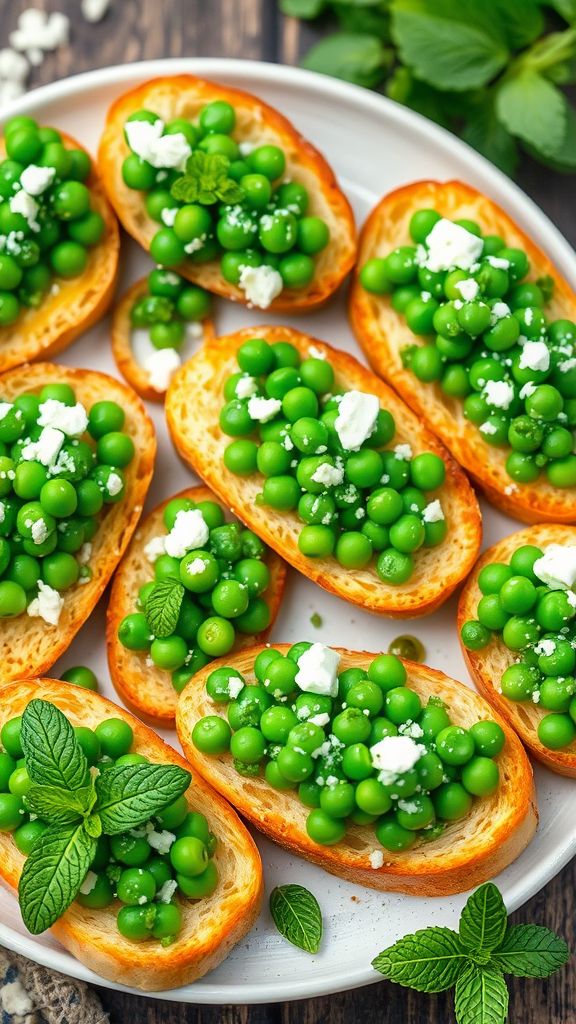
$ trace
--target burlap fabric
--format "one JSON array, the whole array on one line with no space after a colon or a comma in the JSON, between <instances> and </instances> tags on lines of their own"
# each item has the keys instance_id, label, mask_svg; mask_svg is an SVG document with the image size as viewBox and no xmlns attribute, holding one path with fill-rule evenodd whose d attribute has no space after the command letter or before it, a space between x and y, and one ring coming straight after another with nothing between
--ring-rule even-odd
<instances>
[{"instance_id":1,"label":"burlap fabric","mask_svg":"<svg viewBox=\"0 0 576 1024\"><path fill-rule=\"evenodd\" d=\"M0 949L0 1024L108 1024L109 1019L102 1006L96 993L85 983L51 971L16 954Z\"/></svg>"}]
</instances>

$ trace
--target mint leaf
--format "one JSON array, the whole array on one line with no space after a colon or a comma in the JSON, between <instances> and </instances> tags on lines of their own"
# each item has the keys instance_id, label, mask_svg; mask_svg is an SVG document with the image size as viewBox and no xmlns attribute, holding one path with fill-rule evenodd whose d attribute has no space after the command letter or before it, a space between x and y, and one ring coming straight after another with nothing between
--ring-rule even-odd
<instances>
[{"instance_id":1,"label":"mint leaf","mask_svg":"<svg viewBox=\"0 0 576 1024\"><path fill-rule=\"evenodd\" d=\"M493 107L488 101L485 106L469 119L462 133L462 138L507 174L513 177L518 161L518 149L514 140L504 126L500 124L495 115Z\"/></svg>"},{"instance_id":2,"label":"mint leaf","mask_svg":"<svg viewBox=\"0 0 576 1024\"><path fill-rule=\"evenodd\" d=\"M376 0L370 3L350 4L344 0L340 2L332 1L332 7L342 29L354 33L364 33L376 36L385 42L389 42L389 29L390 21L387 6L387 0Z\"/></svg>"},{"instance_id":3,"label":"mint leaf","mask_svg":"<svg viewBox=\"0 0 576 1024\"><path fill-rule=\"evenodd\" d=\"M458 935L450 929L443 927L430 927L416 932L401 939L378 955L372 962L372 966L389 979L401 985L425 992L439 992L451 988L455 983L467 959Z\"/></svg>"},{"instance_id":4,"label":"mint leaf","mask_svg":"<svg viewBox=\"0 0 576 1024\"><path fill-rule=\"evenodd\" d=\"M329 75L368 88L374 88L382 81L391 61L391 54L377 37L368 34L339 32L321 40L306 54L301 63L304 68L323 74Z\"/></svg>"},{"instance_id":5,"label":"mint leaf","mask_svg":"<svg viewBox=\"0 0 576 1024\"><path fill-rule=\"evenodd\" d=\"M519 49L526 47L541 35L545 26L545 20L537 0L495 0L495 6L500 15L506 38L512 49Z\"/></svg>"},{"instance_id":6,"label":"mint leaf","mask_svg":"<svg viewBox=\"0 0 576 1024\"><path fill-rule=\"evenodd\" d=\"M145 610L146 619L151 631L155 637L167 637L173 634L176 627L185 590L184 586L178 580L166 579L155 583L146 601Z\"/></svg>"},{"instance_id":7,"label":"mint leaf","mask_svg":"<svg viewBox=\"0 0 576 1024\"><path fill-rule=\"evenodd\" d=\"M87 834L94 838L97 839L102 835L102 825L100 817L98 813L90 814L85 820L84 824Z\"/></svg>"},{"instance_id":8,"label":"mint leaf","mask_svg":"<svg viewBox=\"0 0 576 1024\"><path fill-rule=\"evenodd\" d=\"M74 790L82 789L88 783L88 764L85 756L76 739L73 728L64 714L50 702L34 698L27 706L22 717L21 739L28 773L34 783Z\"/></svg>"},{"instance_id":9,"label":"mint leaf","mask_svg":"<svg viewBox=\"0 0 576 1024\"><path fill-rule=\"evenodd\" d=\"M461 91L480 87L487 84L506 64L509 54L505 45L487 25L465 20L465 15L455 13L453 4L450 13L442 15L443 4L430 5L421 0L396 0L391 7L392 20L391 31L402 61L411 68L415 76L440 89Z\"/></svg>"},{"instance_id":10,"label":"mint leaf","mask_svg":"<svg viewBox=\"0 0 576 1024\"><path fill-rule=\"evenodd\" d=\"M459 926L459 935L463 946L474 953L490 952L499 946L505 935L507 924L507 912L500 891L493 883L485 883L472 893L462 911Z\"/></svg>"},{"instance_id":11,"label":"mint leaf","mask_svg":"<svg viewBox=\"0 0 576 1024\"><path fill-rule=\"evenodd\" d=\"M455 1013L458 1024L504 1024L507 1015L509 995L505 981L501 972L488 965L480 967L474 964L467 964L456 982L455 995Z\"/></svg>"},{"instance_id":12,"label":"mint leaf","mask_svg":"<svg viewBox=\"0 0 576 1024\"><path fill-rule=\"evenodd\" d=\"M292 944L310 953L314 954L318 952L322 937L323 925L320 907L314 895L302 885L288 884L273 889L270 895L269 905L271 914L278 931Z\"/></svg>"},{"instance_id":13,"label":"mint leaf","mask_svg":"<svg viewBox=\"0 0 576 1024\"><path fill-rule=\"evenodd\" d=\"M569 960L569 950L566 943L547 928L531 924L510 926L505 935L503 943L492 955L492 960L503 972L519 977L546 977L564 965Z\"/></svg>"},{"instance_id":14,"label":"mint leaf","mask_svg":"<svg viewBox=\"0 0 576 1024\"><path fill-rule=\"evenodd\" d=\"M302 19L314 19L325 10L326 6L327 0L280 0L280 10L285 15Z\"/></svg>"},{"instance_id":15,"label":"mint leaf","mask_svg":"<svg viewBox=\"0 0 576 1024\"><path fill-rule=\"evenodd\" d=\"M547 0L548 5L554 9L561 17L569 23L576 21L576 0Z\"/></svg>"},{"instance_id":16,"label":"mint leaf","mask_svg":"<svg viewBox=\"0 0 576 1024\"><path fill-rule=\"evenodd\" d=\"M567 121L566 104L563 96L555 86L539 73L527 69L502 82L497 91L496 98L496 109L497 117L510 133L520 139L545 156L552 156L561 149L566 133Z\"/></svg>"},{"instance_id":17,"label":"mint leaf","mask_svg":"<svg viewBox=\"0 0 576 1024\"><path fill-rule=\"evenodd\" d=\"M558 171L567 173L576 169L576 113L571 105L562 97L565 104L566 116L566 132L561 146L550 156L544 156L540 153L534 153L544 164ZM530 151L530 146L525 147Z\"/></svg>"},{"instance_id":18,"label":"mint leaf","mask_svg":"<svg viewBox=\"0 0 576 1024\"><path fill-rule=\"evenodd\" d=\"M94 811L100 816L103 833L113 835L141 825L184 793L191 781L190 773L176 765L162 765L140 764L122 766L109 769L96 779L97 804Z\"/></svg>"},{"instance_id":19,"label":"mint leaf","mask_svg":"<svg viewBox=\"0 0 576 1024\"><path fill-rule=\"evenodd\" d=\"M88 835L82 823L50 827L33 847L25 862L19 884L19 902L24 923L31 934L38 934L50 927L58 920L76 897L96 850L96 841Z\"/></svg>"},{"instance_id":20,"label":"mint leaf","mask_svg":"<svg viewBox=\"0 0 576 1024\"><path fill-rule=\"evenodd\" d=\"M239 202L244 198L244 190L232 179L228 177L230 162L225 156L218 154L207 154L199 150L192 153L187 161L185 174L175 180L171 187L171 195L176 199L185 203L199 203L203 205L212 205L220 201L232 204Z\"/></svg>"},{"instance_id":21,"label":"mint leaf","mask_svg":"<svg viewBox=\"0 0 576 1024\"><path fill-rule=\"evenodd\" d=\"M94 787L89 786L73 791L54 786L33 785L25 796L25 805L30 812L52 824L68 824L77 821L91 810L96 797Z\"/></svg>"}]
</instances>

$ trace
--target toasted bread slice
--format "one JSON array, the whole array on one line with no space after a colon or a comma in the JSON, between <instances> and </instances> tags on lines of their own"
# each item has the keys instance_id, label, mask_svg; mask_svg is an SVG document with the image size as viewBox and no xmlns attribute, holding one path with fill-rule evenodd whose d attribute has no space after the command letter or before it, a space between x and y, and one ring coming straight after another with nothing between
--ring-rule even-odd
<instances>
[{"instance_id":1,"label":"toasted bread slice","mask_svg":"<svg viewBox=\"0 0 576 1024\"><path fill-rule=\"evenodd\" d=\"M449 528L445 541L436 548L421 549L416 553L414 574L407 583L394 587L379 580L374 569L352 570L344 568L333 558L308 558L300 553L297 541L302 524L295 512L282 512L254 503L263 479L258 474L241 478L226 470L222 455L230 439L218 427L224 381L237 369L236 356L238 347L256 332L249 328L218 339L203 348L173 376L166 400L166 412L169 430L177 450L233 512L294 567L328 591L371 612L400 618L428 614L443 603L469 571L478 553L481 536L481 521L476 497L464 474L433 434L427 431L397 395L351 356L289 327L258 327L257 334L271 342L286 341L296 346L303 357L311 351L323 352L335 370L337 386L376 394L396 420L394 443L410 443L416 452L429 451L442 456L446 465L446 482L439 491Z\"/></svg>"},{"instance_id":2,"label":"toasted bread slice","mask_svg":"<svg viewBox=\"0 0 576 1024\"><path fill-rule=\"evenodd\" d=\"M165 948L158 942L132 942L121 935L116 926L116 917L120 904L116 903L105 909L87 909L74 902L51 929L56 938L82 963L106 979L148 991L161 991L193 982L218 965L242 937L249 931L258 915L262 892L262 865L254 841L233 810L201 777L195 776L186 794L190 809L204 814L218 839L215 860L219 874L219 883L213 895L199 901L179 900L183 915L183 926L175 942ZM153 762L189 767L182 757L144 725L123 709L95 693L54 679L22 679L9 685L0 685L0 726L12 717L20 715L31 699L37 697L53 702L75 725L93 728L106 717L120 718L128 722L134 731L134 751L143 754ZM0 878L8 887L16 889L25 859L15 846L10 834L0 832Z\"/></svg>"},{"instance_id":3,"label":"toasted bread slice","mask_svg":"<svg viewBox=\"0 0 576 1024\"><path fill-rule=\"evenodd\" d=\"M38 309L24 308L14 324L0 327L0 373L24 363L53 356L69 346L78 336L86 331L104 315L112 300L117 277L120 243L118 223L105 194L101 180L94 167L86 183L90 190L92 207L104 218L105 230L102 241L88 249L88 264L83 274L73 279L54 278L55 288L46 295ZM77 141L62 133L62 137L67 147L83 149ZM4 141L0 139L0 159L6 159Z\"/></svg>"},{"instance_id":4,"label":"toasted bread slice","mask_svg":"<svg viewBox=\"0 0 576 1024\"><path fill-rule=\"evenodd\" d=\"M401 351L405 346L424 343L407 326L403 315L393 310L389 297L370 294L359 285L358 270L372 257L386 255L391 249L410 242L408 227L412 214L420 208L433 208L449 219L471 218L477 221L485 233L502 235L507 245L524 249L531 263L531 278L549 274L555 281L554 296L546 310L551 318L576 318L576 296L548 258L495 202L461 182L421 181L398 189L384 197L371 213L362 232L356 273L350 293L349 314L354 332L373 369L392 385L431 430L435 432L497 508L527 523L576 521L576 507L572 491L554 488L543 477L531 484L518 484L512 481L505 468L507 450L491 446L483 441L477 427L464 417L462 402L444 394L438 383L424 384L402 365Z\"/></svg>"},{"instance_id":5,"label":"toasted bread slice","mask_svg":"<svg viewBox=\"0 0 576 1024\"><path fill-rule=\"evenodd\" d=\"M57 626L50 625L41 618L31 618L25 613L15 618L2 620L0 643L0 660L2 664L2 679L7 680L45 673L67 648L98 602L137 525L152 476L156 447L154 427L140 400L129 388L110 376L90 370L75 369L48 363L38 363L12 370L0 377L0 394L8 401L22 392L39 390L47 383L58 381L72 385L79 401L88 406L100 400L114 400L124 409L126 416L125 429L135 444L135 457L125 471L126 491L122 501L105 507L103 520L91 543L92 548L89 564L93 574L89 582L83 585L77 584L64 593L64 603Z\"/></svg>"},{"instance_id":6,"label":"toasted bread slice","mask_svg":"<svg viewBox=\"0 0 576 1024\"><path fill-rule=\"evenodd\" d=\"M334 846L319 846L308 837L305 824L309 811L294 792L274 790L262 777L250 778L239 775L229 754L214 756L202 754L191 741L191 732L196 722L205 715L226 714L207 697L204 683L213 666L207 667L190 682L181 694L177 714L178 734L187 758L194 769L235 806L239 812L274 841L346 880L377 889L429 896L447 895L466 890L496 875L515 859L532 839L537 823L536 800L530 763L515 733L476 693L440 672L416 663L405 662L409 679L408 685L425 701L433 694L444 700L454 723L468 728L477 721L491 718L500 724L506 735L506 743L498 759L501 779L499 788L493 795L476 800L468 817L449 825L436 840L420 844L403 853L391 853L382 848L370 826L351 826L345 841ZM260 647L237 654L230 664L243 674L248 684L256 683L252 667ZM367 667L376 655L336 648L342 655L341 667ZM376 851L383 851L385 862L380 868L372 868L370 858ZM273 645L285 655L289 645Z\"/></svg>"},{"instance_id":7,"label":"toasted bread slice","mask_svg":"<svg viewBox=\"0 0 576 1024\"><path fill-rule=\"evenodd\" d=\"M317 257L314 278L308 286L300 289L284 289L268 308L274 311L298 311L321 305L330 297L353 266L356 253L356 235L353 215L349 202L341 191L331 168L322 156L279 112L249 93L187 75L154 79L125 93L111 105L99 150L99 166L108 197L126 231L147 250L159 226L146 214L141 193L128 188L122 179L122 162L130 151L124 137L124 124L129 115L142 108L153 111L166 121L179 117L194 119L205 104L218 100L228 101L235 108L237 125L234 135L240 141L257 145L272 144L282 147L286 157L285 179L297 181L308 189L310 200L307 214L321 217L329 225L330 243ZM240 288L225 281L221 275L218 260L201 263L187 262L177 269L184 276L212 292L246 305L246 296Z\"/></svg>"},{"instance_id":8,"label":"toasted bread slice","mask_svg":"<svg viewBox=\"0 0 576 1024\"><path fill-rule=\"evenodd\" d=\"M139 527L114 577L107 614L107 647L109 668L113 683L122 700L138 713L166 725L173 723L176 712L178 696L171 683L169 673L147 663L146 652L131 651L124 647L118 638L118 628L123 618L135 610L135 599L140 588L153 577L152 567L144 552L145 547L153 537L165 532L162 515L165 507L172 498L168 498L152 511ZM266 640L278 612L284 589L287 569L285 563L271 551L267 559L271 576L270 585L265 594L271 613L270 629L253 636L238 634L234 650L240 650ZM183 491L173 497L186 497L195 502L218 500L207 487L197 486Z\"/></svg>"},{"instance_id":9,"label":"toasted bread slice","mask_svg":"<svg viewBox=\"0 0 576 1024\"><path fill-rule=\"evenodd\" d=\"M134 303L147 293L147 278L142 278L130 286L115 305L112 313L111 328L112 353L119 371L125 379L141 398L148 401L163 403L166 391L151 387L148 373L138 361L135 355L132 342L132 328L130 314ZM208 343L216 336L213 322L209 317L202 320L203 342Z\"/></svg>"},{"instance_id":10,"label":"toasted bread slice","mask_svg":"<svg viewBox=\"0 0 576 1024\"><path fill-rule=\"evenodd\" d=\"M517 655L510 651L500 639L494 638L484 649L472 651L461 645L464 657L475 685L492 707L509 722L531 754L553 771L566 776L576 777L576 740L564 749L555 751L549 749L539 741L537 733L539 722L548 712L532 702L515 702L504 697L500 691L500 680L505 669L517 660ZM552 543L576 546L576 528L563 525L541 524L512 534L488 549L480 558L461 593L458 610L458 632L465 621L477 618L477 606L482 594L478 585L478 574L485 565L492 562L508 562L517 547L528 544L544 547Z\"/></svg>"}]
</instances>

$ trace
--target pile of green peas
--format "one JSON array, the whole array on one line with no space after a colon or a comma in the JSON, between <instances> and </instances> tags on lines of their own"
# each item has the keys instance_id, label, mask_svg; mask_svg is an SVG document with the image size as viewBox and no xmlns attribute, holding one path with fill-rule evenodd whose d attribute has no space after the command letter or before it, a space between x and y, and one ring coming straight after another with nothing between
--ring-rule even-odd
<instances>
[{"instance_id":1,"label":"pile of green peas","mask_svg":"<svg viewBox=\"0 0 576 1024\"><path fill-rule=\"evenodd\" d=\"M224 387L225 404L220 413L220 429L234 439L226 448L223 461L229 470L244 477L258 471L265 478L259 502L280 511L296 511L304 525L297 540L301 553L310 558L332 556L347 569L365 568L377 554L376 572L385 583L398 585L407 581L414 571L414 553L421 547L439 545L448 533L445 519L427 522L422 513L431 499L429 493L441 487L445 478L444 460L432 453L423 453L411 458L400 457L394 450L381 450L394 439L395 423L389 411L380 409L375 431L357 452L343 450L335 428L340 394L332 393L336 385L334 370L328 359L302 358L294 346L285 342L269 343L257 338L242 343L237 353L239 371L228 378ZM281 401L281 410L266 422L255 422L249 414L249 398L239 398L237 389L245 378L254 383L254 395ZM312 479L320 466L342 467L342 483L329 485Z\"/></svg>"},{"instance_id":2,"label":"pile of green peas","mask_svg":"<svg viewBox=\"0 0 576 1024\"><path fill-rule=\"evenodd\" d=\"M399 247L383 258L370 259L361 269L360 282L367 291L379 295L389 294L392 307L404 316L412 333L425 339L423 346L409 345L402 352L403 363L422 383L437 383L446 396L462 401L464 416L478 427L480 436L488 445L511 449L506 460L507 474L517 483L533 483L544 470L548 482L558 488L576 487L576 458L572 431L576 425L576 324L566 319L548 321L543 309L553 293L553 280L526 281L531 266L523 249L507 247L501 236L484 235L475 221L459 220L453 222L483 240L483 249L477 265L471 270L432 271L426 267L426 239L441 215L433 209L421 209L411 217L409 228L413 244ZM547 369L533 369L522 363L524 342L544 341L550 355ZM510 385L510 401L506 409L495 404L486 391L490 382L505 382ZM473 301L462 301L461 282L473 280L479 288Z\"/></svg>"},{"instance_id":3,"label":"pile of green peas","mask_svg":"<svg viewBox=\"0 0 576 1024\"><path fill-rule=\"evenodd\" d=\"M151 344L157 349L171 348L179 350L184 342L187 323L201 321L208 315L211 305L211 296L203 289L188 282L174 271L156 268L147 276L147 292L136 300L130 312L132 328L148 328Z\"/></svg>"},{"instance_id":4,"label":"pile of green peas","mask_svg":"<svg viewBox=\"0 0 576 1024\"><path fill-rule=\"evenodd\" d=\"M167 806L145 826L112 836L100 836L87 880L93 883L89 890L78 894L77 901L81 906L94 910L110 907L116 899L123 904L116 917L118 930L125 938L137 941L156 939L165 947L175 940L182 926L182 909L175 895L195 900L211 896L218 883L218 870L212 858L218 843L204 815L190 810L184 795ZM16 847L26 858L49 827L50 821L29 815L26 808L26 795L32 784L26 766L21 743L21 717L7 720L0 732L0 832L11 833ZM77 739L90 765L102 772L116 766L142 764L150 759L131 751L135 739L130 725L120 718L104 719L94 730L83 726L73 728ZM148 841L160 832L166 832L171 845L166 853L160 853Z\"/></svg>"},{"instance_id":5,"label":"pile of green peas","mask_svg":"<svg viewBox=\"0 0 576 1024\"><path fill-rule=\"evenodd\" d=\"M90 157L83 150L67 148L59 132L49 127L42 127L30 117L18 116L8 120L4 128L4 135L7 157L0 162L0 234L3 240L0 246L0 326L13 324L23 308L36 308L40 306L55 278L72 279L82 274L88 265L89 249L101 241L106 227L101 214L92 208L90 190L86 183L91 171ZM55 174L46 190L33 196L38 212L28 220L22 213L11 210L10 201L21 188L20 177L28 167L52 168Z\"/></svg>"},{"instance_id":6,"label":"pile of green peas","mask_svg":"<svg viewBox=\"0 0 576 1024\"><path fill-rule=\"evenodd\" d=\"M191 739L200 752L216 756L229 752L240 775L263 776L269 785L280 791L294 791L309 810L306 826L309 837L321 846L342 842L350 825L372 826L381 845L392 852L406 850L422 839L433 839L450 822L467 816L475 798L491 794L499 785L499 771L495 759L506 741L501 727L493 721L478 721L469 730L454 725L442 701L432 696L424 707L418 695L409 687L405 667L395 655L384 654L374 658L367 671L355 666L339 673L337 698L300 691L296 682L298 660L311 644L303 642L293 645L285 656L270 647L259 652L254 663L255 685L249 684L235 669L222 667L212 671L206 682L206 691L216 706L226 704L227 719L218 714L202 717L194 726ZM413 769L392 777L374 768L370 748L386 737L416 736L422 752ZM236 683L235 699L231 699L231 682Z\"/></svg>"},{"instance_id":7,"label":"pile of green peas","mask_svg":"<svg viewBox=\"0 0 576 1024\"><path fill-rule=\"evenodd\" d=\"M295 180L283 181L286 168L286 155L280 147L268 144L257 146L243 156L241 142L234 138L236 115L233 107L225 101L215 101L202 108L196 123L179 117L164 124L163 134L183 134L194 152L217 155L225 160L226 174L242 188L243 198L230 206L215 199L211 202L182 203L171 195L171 185L182 175L181 171L156 168L133 152L125 158L122 168L123 181L128 187L145 193L145 206L149 217L162 225L151 240L150 254L157 263L170 268L188 260L196 264L219 259L221 274L227 282L238 286L242 268L266 265L279 270L285 288L304 288L312 281L315 271L315 258L329 243L329 227L320 217L307 215L310 197L307 189ZM138 110L127 119L157 122L159 115L147 110Z\"/></svg>"},{"instance_id":8,"label":"pile of green peas","mask_svg":"<svg viewBox=\"0 0 576 1024\"><path fill-rule=\"evenodd\" d=\"M177 693L181 691L194 674L214 659L231 652L238 635L254 635L266 630L270 623L271 615L265 596L270 580L270 571L265 560L269 551L258 537L235 522L226 523L221 505L210 501L194 502L186 498L177 498L167 503L163 513L163 520L167 530L171 530L180 511L199 509L209 530L209 538L204 548L191 550L180 559L164 554L159 555L154 562L154 579L141 586L136 604L137 610L124 618L118 628L119 641L129 650L147 652L156 667L171 672L172 683ZM157 582L172 579L180 581L186 590L174 631L170 636L154 637L146 616L146 602Z\"/></svg>"},{"instance_id":9,"label":"pile of green peas","mask_svg":"<svg viewBox=\"0 0 576 1024\"><path fill-rule=\"evenodd\" d=\"M39 581L61 593L91 575L90 567L79 560L80 549L95 536L105 506L121 501L125 493L124 470L134 458L134 445L130 436L122 431L126 414L116 402L106 400L95 403L88 411L88 432L83 439L66 437L55 464L46 466L36 459L23 459L23 452L28 444L38 440L43 432L38 423L43 403L53 399L68 407L77 404L74 389L65 383L55 382L43 387L39 393L25 392L3 406L4 415L0 420L0 617L14 617L22 614L37 595Z\"/></svg>"},{"instance_id":10,"label":"pile of green peas","mask_svg":"<svg viewBox=\"0 0 576 1024\"><path fill-rule=\"evenodd\" d=\"M539 579L533 571L534 564L544 553L538 546L524 545L517 548L508 563L501 562L489 563L479 572L478 583L482 596L476 609L477 619L465 622L461 629L462 642L471 651L480 651L497 637L516 658L501 675L500 686L503 696L514 702L531 702L551 713L541 718L537 731L540 742L549 749L556 750L566 747L576 739L576 600L572 605L565 590L553 590Z\"/></svg>"}]
</instances>

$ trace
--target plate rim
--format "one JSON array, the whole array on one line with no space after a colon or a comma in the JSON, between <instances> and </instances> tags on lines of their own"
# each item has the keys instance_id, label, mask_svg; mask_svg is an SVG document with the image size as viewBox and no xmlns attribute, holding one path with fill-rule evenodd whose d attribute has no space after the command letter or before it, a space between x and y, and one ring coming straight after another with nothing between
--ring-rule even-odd
<instances>
[{"instance_id":1,"label":"plate rim","mask_svg":"<svg viewBox=\"0 0 576 1024\"><path fill-rule=\"evenodd\" d=\"M420 135L425 146L428 142L445 150L449 146L474 174L480 173L487 185L499 193L508 210L521 218L526 211L546 240L544 244L554 254L555 262L572 268L568 274L576 283L576 263L573 249L554 223L520 187L470 146L445 129L417 113L385 97L349 83L295 67L248 59L209 57L175 57L112 65L79 73L33 89L4 107L0 126L11 116L38 111L50 104L61 102L73 94L76 100L99 87L129 86L163 74L188 73L215 79L230 77L244 79L246 90L257 93L260 85L302 86L323 94L326 99L349 106L356 105L400 127ZM185 1003L220 1004L224 995L228 1004L255 1004L318 997L375 983L380 980L369 964L351 970L336 983L329 975L322 980L321 969L313 984L292 979L255 985L240 982L226 988L210 982L210 975L182 988L156 992L144 992L100 978L65 949L39 946L33 950L34 960L44 966L95 985L145 997ZM563 844L549 859L547 870L535 869L509 887L506 903L509 912L514 911L533 896L557 874L576 853L576 825ZM27 945L30 939L0 922L0 943L32 960Z\"/></svg>"}]
</instances>

